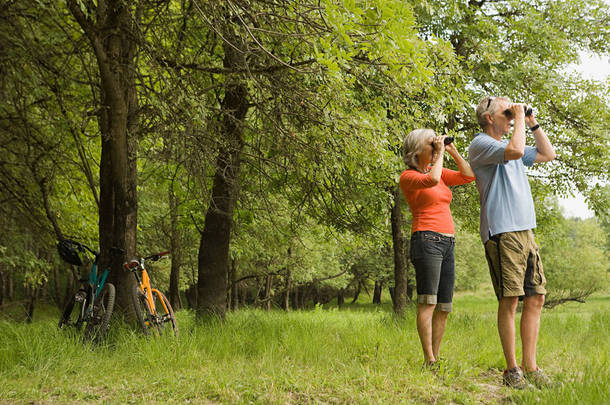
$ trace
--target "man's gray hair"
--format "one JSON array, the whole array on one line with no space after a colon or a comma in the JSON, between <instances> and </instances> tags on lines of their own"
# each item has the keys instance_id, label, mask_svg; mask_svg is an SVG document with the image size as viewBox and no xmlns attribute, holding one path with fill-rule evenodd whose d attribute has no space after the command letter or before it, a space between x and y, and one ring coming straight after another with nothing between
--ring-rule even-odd
<instances>
[{"instance_id":1,"label":"man's gray hair","mask_svg":"<svg viewBox=\"0 0 610 405\"><path fill-rule=\"evenodd\" d=\"M423 149L429 141L429 138L436 135L434 129L415 129L406 136L403 145L403 159L407 167L419 171L418 163L419 165L417 155L423 151Z\"/></svg>"},{"instance_id":2,"label":"man's gray hair","mask_svg":"<svg viewBox=\"0 0 610 405\"><path fill-rule=\"evenodd\" d=\"M476 113L478 122L481 128L484 129L488 124L486 117L488 115L492 115L496 112L499 99L511 103L510 99L506 97L499 97L487 96L481 99L476 109Z\"/></svg>"}]
</instances>

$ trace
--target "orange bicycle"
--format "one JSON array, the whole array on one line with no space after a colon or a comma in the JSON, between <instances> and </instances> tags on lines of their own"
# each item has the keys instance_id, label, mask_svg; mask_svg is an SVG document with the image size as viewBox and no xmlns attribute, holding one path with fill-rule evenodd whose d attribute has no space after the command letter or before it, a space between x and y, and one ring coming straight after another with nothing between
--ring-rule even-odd
<instances>
[{"instance_id":1,"label":"orange bicycle","mask_svg":"<svg viewBox=\"0 0 610 405\"><path fill-rule=\"evenodd\" d=\"M167 324L171 325L174 335L178 337L178 327L174 313L169 301L163 293L157 289L151 287L149 275L145 267L145 261L157 261L167 256L170 252L166 251L124 263L124 267L133 273L136 278L137 283L132 290L132 298L135 311L138 322L144 334L147 335L152 331L153 334L162 334L167 328Z\"/></svg>"}]
</instances>

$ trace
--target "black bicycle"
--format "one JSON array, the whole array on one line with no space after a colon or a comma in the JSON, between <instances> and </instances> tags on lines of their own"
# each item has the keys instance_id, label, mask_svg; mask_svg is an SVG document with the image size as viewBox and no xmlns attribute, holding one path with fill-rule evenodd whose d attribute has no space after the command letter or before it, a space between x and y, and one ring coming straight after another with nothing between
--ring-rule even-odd
<instances>
[{"instance_id":1,"label":"black bicycle","mask_svg":"<svg viewBox=\"0 0 610 405\"><path fill-rule=\"evenodd\" d=\"M82 286L70 300L63 311L58 326L62 329L70 327L80 332L84 324L84 331L83 336L84 340L98 342L104 338L108 330L112 313L114 308L116 292L114 285L106 281L109 273L108 267L99 276L97 269L99 254L100 253L81 243L69 239L59 241L57 246L60 256L65 262L77 266L82 266L83 262L79 253L89 254L94 257L93 263L87 279L81 279ZM113 248L113 253L117 254L121 249Z\"/></svg>"}]
</instances>

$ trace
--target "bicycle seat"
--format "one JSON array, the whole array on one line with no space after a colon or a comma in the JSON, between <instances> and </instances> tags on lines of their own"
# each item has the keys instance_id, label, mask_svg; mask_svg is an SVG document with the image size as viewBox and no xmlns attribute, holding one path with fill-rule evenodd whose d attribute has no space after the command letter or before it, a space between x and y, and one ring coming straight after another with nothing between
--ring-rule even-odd
<instances>
[{"instance_id":1,"label":"bicycle seat","mask_svg":"<svg viewBox=\"0 0 610 405\"><path fill-rule=\"evenodd\" d=\"M139 261L135 260L131 260L130 262L125 262L123 266L124 266L125 269L130 271L135 268L139 267L140 264Z\"/></svg>"}]
</instances>

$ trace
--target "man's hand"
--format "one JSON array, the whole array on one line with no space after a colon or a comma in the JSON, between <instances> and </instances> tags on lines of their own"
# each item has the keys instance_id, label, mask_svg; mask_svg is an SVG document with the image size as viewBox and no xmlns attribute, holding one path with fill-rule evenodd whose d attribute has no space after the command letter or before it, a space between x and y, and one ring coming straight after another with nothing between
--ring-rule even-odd
<instances>
[{"instance_id":1,"label":"man's hand","mask_svg":"<svg viewBox=\"0 0 610 405\"><path fill-rule=\"evenodd\" d=\"M532 114L528 116L525 116L525 121L527 126L530 128L538 124L533 112L532 113Z\"/></svg>"},{"instance_id":2,"label":"man's hand","mask_svg":"<svg viewBox=\"0 0 610 405\"><path fill-rule=\"evenodd\" d=\"M510 109L511 113L515 120L518 118L523 119L525 116L525 104L521 103L512 103Z\"/></svg>"}]
</instances>

